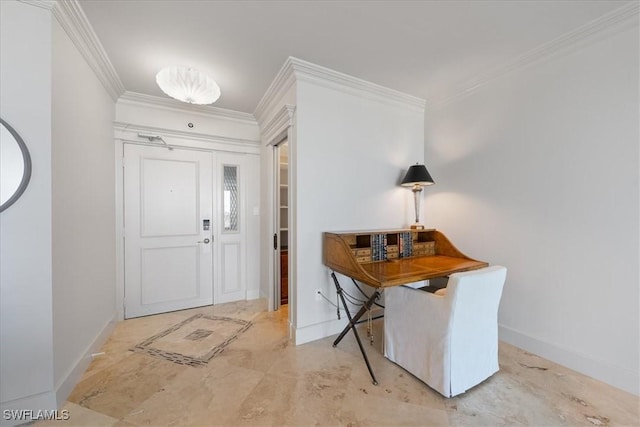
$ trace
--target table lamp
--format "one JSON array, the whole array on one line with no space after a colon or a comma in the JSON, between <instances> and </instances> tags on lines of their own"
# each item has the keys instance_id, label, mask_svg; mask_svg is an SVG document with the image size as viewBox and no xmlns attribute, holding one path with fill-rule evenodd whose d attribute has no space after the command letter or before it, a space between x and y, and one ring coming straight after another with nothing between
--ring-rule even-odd
<instances>
[{"instance_id":1,"label":"table lamp","mask_svg":"<svg viewBox=\"0 0 640 427\"><path fill-rule=\"evenodd\" d=\"M424 229L424 225L419 224L420 200L420 195L423 186L435 184L432 178L424 165L423 166L417 163L409 168L401 183L402 186L412 187L412 190L414 194L415 212L415 224L411 225L411 229Z\"/></svg>"}]
</instances>

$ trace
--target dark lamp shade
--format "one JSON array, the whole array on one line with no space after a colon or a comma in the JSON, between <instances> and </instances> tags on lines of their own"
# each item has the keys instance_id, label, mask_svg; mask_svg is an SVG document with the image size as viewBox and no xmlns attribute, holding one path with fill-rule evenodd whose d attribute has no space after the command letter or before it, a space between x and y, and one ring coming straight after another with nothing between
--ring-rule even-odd
<instances>
[{"instance_id":1,"label":"dark lamp shade","mask_svg":"<svg viewBox=\"0 0 640 427\"><path fill-rule=\"evenodd\" d=\"M425 186L435 184L432 178L424 165L415 164L411 166L408 170L401 183L402 186L413 186L417 184Z\"/></svg>"}]
</instances>

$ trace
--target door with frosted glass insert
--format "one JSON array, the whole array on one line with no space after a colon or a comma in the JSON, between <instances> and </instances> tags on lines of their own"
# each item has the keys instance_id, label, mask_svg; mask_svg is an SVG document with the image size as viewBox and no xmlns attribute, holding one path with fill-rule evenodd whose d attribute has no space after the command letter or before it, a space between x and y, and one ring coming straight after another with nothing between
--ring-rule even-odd
<instances>
[{"instance_id":1,"label":"door with frosted glass insert","mask_svg":"<svg viewBox=\"0 0 640 427\"><path fill-rule=\"evenodd\" d=\"M125 283L125 317L129 318L213 304L213 187L213 153L207 152L125 144L124 161Z\"/></svg>"},{"instance_id":2,"label":"door with frosted glass insert","mask_svg":"<svg viewBox=\"0 0 640 427\"><path fill-rule=\"evenodd\" d=\"M246 299L246 250L245 237L246 219L243 214L246 210L242 207L245 184L241 179L245 161L245 155L226 153L220 153L217 157L217 173L221 190L219 203L215 203L220 216L217 222L219 239L217 258L217 263L220 267L216 279L218 284L214 289L214 297L216 304Z\"/></svg>"}]
</instances>

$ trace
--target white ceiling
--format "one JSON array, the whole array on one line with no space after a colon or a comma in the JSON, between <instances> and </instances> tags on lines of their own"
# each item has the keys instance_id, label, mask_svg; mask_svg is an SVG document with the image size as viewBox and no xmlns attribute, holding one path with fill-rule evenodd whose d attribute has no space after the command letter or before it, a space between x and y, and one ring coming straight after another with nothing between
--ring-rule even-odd
<instances>
[{"instance_id":1,"label":"white ceiling","mask_svg":"<svg viewBox=\"0 0 640 427\"><path fill-rule=\"evenodd\" d=\"M435 102L446 98L465 88L476 76L492 72L522 55L584 25L630 2L626 1L250 1L124 0L116 1L80 0L81 5L127 91L166 97L155 84L155 73L167 65L183 65L195 67L207 72L220 84L222 95L214 105L221 108L252 113L286 58L292 56Z\"/></svg>"}]
</instances>

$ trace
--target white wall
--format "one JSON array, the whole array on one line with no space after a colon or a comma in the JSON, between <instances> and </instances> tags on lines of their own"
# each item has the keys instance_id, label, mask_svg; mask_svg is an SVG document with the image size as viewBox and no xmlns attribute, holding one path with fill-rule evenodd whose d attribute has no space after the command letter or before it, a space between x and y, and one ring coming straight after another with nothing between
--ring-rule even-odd
<instances>
[{"instance_id":1,"label":"white wall","mask_svg":"<svg viewBox=\"0 0 640 427\"><path fill-rule=\"evenodd\" d=\"M0 409L54 409L53 376L51 260L51 15L49 10L13 1L1 1L0 6L0 114L22 137L30 151L33 164L31 181L21 198L11 207L0 214L0 378Z\"/></svg>"},{"instance_id":2,"label":"white wall","mask_svg":"<svg viewBox=\"0 0 640 427\"><path fill-rule=\"evenodd\" d=\"M335 309L324 300L316 301L315 289L319 289L335 302L335 288L329 276L330 271L322 262L322 233L328 231L395 228L408 227L413 221L413 194L398 184L409 166L424 159L424 112L422 108L384 100L368 94L342 88L335 89L307 81L297 81L296 139L290 144L290 164L296 165L291 191L295 214L290 225L294 231L295 246L290 248L290 256L294 251L295 269L292 273L296 289L296 342L301 343L336 333L344 326L346 317L338 322ZM342 285L350 285L345 277L341 277Z\"/></svg>"},{"instance_id":3,"label":"white wall","mask_svg":"<svg viewBox=\"0 0 640 427\"><path fill-rule=\"evenodd\" d=\"M53 29L52 96L52 174L53 254L53 315L54 377L59 403L64 401L90 362L90 353L95 352L103 337L108 333L115 314L115 171L113 151L113 126L115 103L57 21L54 21Z\"/></svg>"},{"instance_id":4,"label":"white wall","mask_svg":"<svg viewBox=\"0 0 640 427\"><path fill-rule=\"evenodd\" d=\"M272 241L274 200L273 187L273 147L268 144L279 142L278 138L289 124L289 217L289 311L290 329L297 345L338 333L346 323L346 315L337 320L336 308L324 299L316 300L316 289L335 302L335 288L328 269L322 264L322 233L326 231L401 228L413 223L413 194L399 184L408 167L424 158L424 101L420 99L289 56L256 109L262 140L261 156L262 176L261 184L262 230L261 292L270 294L269 284L273 277L273 245ZM348 289L353 290L349 280L341 276L342 283Z\"/></svg>"},{"instance_id":5,"label":"white wall","mask_svg":"<svg viewBox=\"0 0 640 427\"><path fill-rule=\"evenodd\" d=\"M254 141L259 140L259 132L257 123L252 119L236 119L223 116L217 117L213 114L201 113L202 107L189 112L189 105L182 108L172 108L161 105L136 101L125 98L118 100L116 114L116 121L120 123L134 124L138 127L145 127L172 130L178 132L184 132L193 135L199 135L216 136L241 140ZM189 127L190 122L194 127Z\"/></svg>"},{"instance_id":6,"label":"white wall","mask_svg":"<svg viewBox=\"0 0 640 427\"><path fill-rule=\"evenodd\" d=\"M638 26L555 59L508 75L428 115L425 160L437 184L426 189L426 223L444 231L463 252L483 260L505 265L509 270L500 310L501 339L629 391L639 394L639 143Z\"/></svg>"}]
</instances>

